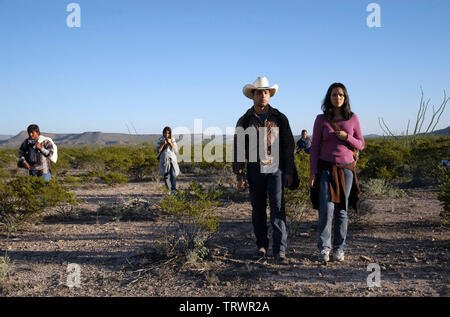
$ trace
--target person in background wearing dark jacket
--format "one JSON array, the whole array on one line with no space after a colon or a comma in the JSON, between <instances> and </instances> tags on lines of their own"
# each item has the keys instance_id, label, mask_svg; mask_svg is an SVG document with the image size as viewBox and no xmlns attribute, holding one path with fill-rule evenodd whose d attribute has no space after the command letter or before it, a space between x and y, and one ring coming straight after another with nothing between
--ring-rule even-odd
<instances>
[{"instance_id":1,"label":"person in background wearing dark jacket","mask_svg":"<svg viewBox=\"0 0 450 317\"><path fill-rule=\"evenodd\" d=\"M311 139L307 134L307 130L303 129L302 132L300 139L297 142L296 154L300 153L300 152L302 149L305 153L310 154L311 143Z\"/></svg>"},{"instance_id":2,"label":"person in background wearing dark jacket","mask_svg":"<svg viewBox=\"0 0 450 317\"><path fill-rule=\"evenodd\" d=\"M53 140L40 136L40 131L38 125L33 124L27 127L27 131L29 136L21 145L19 151L19 166L28 169L31 176L39 176L47 181L51 180L50 159L54 153L55 150Z\"/></svg>"},{"instance_id":3,"label":"person in background wearing dark jacket","mask_svg":"<svg viewBox=\"0 0 450 317\"><path fill-rule=\"evenodd\" d=\"M355 160L353 150L363 150L365 143L361 130L359 120L357 115L351 111L349 97L346 87L340 83L334 83L329 87L322 105L323 114L317 116L314 124L312 144L310 158L310 188L318 181L319 189L318 246L319 250L319 260L325 262L330 261L330 251L333 250L333 256L336 261L344 261L348 220L347 210L349 205L349 199L354 185L358 186L355 167ZM333 218L334 220L334 238L331 242Z\"/></svg>"},{"instance_id":4,"label":"person in background wearing dark jacket","mask_svg":"<svg viewBox=\"0 0 450 317\"><path fill-rule=\"evenodd\" d=\"M295 143L287 117L276 109L270 106L269 101L277 92L278 86L269 87L269 83L265 77L260 77L251 85L246 85L243 89L243 94L254 102L253 106L238 120L234 137L233 166L233 171L237 176L237 186L239 191L243 191L246 185L245 174L245 161L247 161L246 170L252 208L252 221L259 256L265 258L269 245L266 208L268 195L270 204L270 220L273 230L273 241L272 250L276 261L281 264L286 264L287 233L284 194L284 186L293 189L298 187L298 177L294 162L294 155ZM278 157L278 166L272 159ZM253 140L249 134L257 135ZM278 149L274 146L275 142L279 144Z\"/></svg>"}]
</instances>

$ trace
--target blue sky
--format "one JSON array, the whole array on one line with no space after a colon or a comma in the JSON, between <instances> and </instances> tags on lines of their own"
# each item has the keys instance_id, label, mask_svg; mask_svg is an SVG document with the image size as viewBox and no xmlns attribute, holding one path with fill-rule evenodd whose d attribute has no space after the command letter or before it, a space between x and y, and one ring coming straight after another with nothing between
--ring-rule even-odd
<instances>
[{"instance_id":1,"label":"blue sky","mask_svg":"<svg viewBox=\"0 0 450 317\"><path fill-rule=\"evenodd\" d=\"M450 94L450 0L326 1L214 1L179 1L27 0L0 0L0 134L16 134L31 123L38 123L43 131L58 133L75 133L94 131L128 133L127 126L134 125L138 133L160 133L164 126L185 126L193 131L194 119L203 119L203 129L214 125L222 129L234 126L237 120L253 103L242 94L242 87L260 76L267 76L271 84L278 84L280 89L270 103L288 116L294 134L299 134L302 128L311 129L327 89L335 81L343 82L348 88L353 112L358 114L364 134L382 133L377 118L383 116L393 131L400 133L405 130L409 119L414 123L420 99L420 85L436 107L441 103L444 89ZM366 6L373 1L381 6L381 28L368 28ZM73 1L81 6L81 28L68 28L66 7ZM437 128L450 126L450 116L447 108Z\"/></svg>"}]
</instances>

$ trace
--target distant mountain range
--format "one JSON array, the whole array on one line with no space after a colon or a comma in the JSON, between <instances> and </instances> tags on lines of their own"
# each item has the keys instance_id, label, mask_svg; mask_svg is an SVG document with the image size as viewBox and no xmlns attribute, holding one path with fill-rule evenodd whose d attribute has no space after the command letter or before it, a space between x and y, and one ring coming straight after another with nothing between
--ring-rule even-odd
<instances>
[{"instance_id":1,"label":"distant mountain range","mask_svg":"<svg viewBox=\"0 0 450 317\"><path fill-rule=\"evenodd\" d=\"M161 135L157 134L149 134L137 135L114 133L92 132L86 132L78 134L58 134L41 132L42 134L53 139L58 146L73 146L96 145L102 146L115 145L124 145L148 143L155 144ZM17 136L0 135L0 148L17 148L28 136L27 131L21 131ZM439 135L446 135L450 136L450 127L436 131L432 134ZM233 139L233 135L224 135L224 143L230 143ZM382 136L374 134L363 136L366 138L377 138ZM203 136L204 140L208 140L210 136ZM299 135L293 137L297 141L300 137Z\"/></svg>"},{"instance_id":2,"label":"distant mountain range","mask_svg":"<svg viewBox=\"0 0 450 317\"><path fill-rule=\"evenodd\" d=\"M91 132L86 132L79 134L58 134L42 132L42 135L52 138L55 143L59 146L72 146L95 145L99 145L103 146L110 145L115 145L138 144L147 142L151 143L155 143L159 137L159 135L135 135L115 133ZM27 131L22 131L17 135L6 140L0 141L0 148L4 148L19 147L21 144L28 136Z\"/></svg>"},{"instance_id":3,"label":"distant mountain range","mask_svg":"<svg viewBox=\"0 0 450 317\"><path fill-rule=\"evenodd\" d=\"M14 136L11 135L0 135L0 141L7 140L11 138L12 137Z\"/></svg>"},{"instance_id":4,"label":"distant mountain range","mask_svg":"<svg viewBox=\"0 0 450 317\"><path fill-rule=\"evenodd\" d=\"M440 130L434 131L433 134L438 135L450 135L450 126L447 126L449 127Z\"/></svg>"},{"instance_id":5,"label":"distant mountain range","mask_svg":"<svg viewBox=\"0 0 450 317\"><path fill-rule=\"evenodd\" d=\"M86 132L79 134L59 134L42 132L41 135L49 137L54 141L57 146L80 146L91 145L104 146L123 145L140 144L144 143L155 144L161 136L160 134L154 134L138 135L114 133L92 132ZM28 137L27 131L22 131L17 135L6 139L0 140L0 148L15 148L20 147L21 143ZM232 142L233 136L224 136L224 142ZM202 137L207 141L210 137L206 135ZM195 136L191 134L192 144ZM201 135L195 135L197 137L201 137Z\"/></svg>"}]
</instances>

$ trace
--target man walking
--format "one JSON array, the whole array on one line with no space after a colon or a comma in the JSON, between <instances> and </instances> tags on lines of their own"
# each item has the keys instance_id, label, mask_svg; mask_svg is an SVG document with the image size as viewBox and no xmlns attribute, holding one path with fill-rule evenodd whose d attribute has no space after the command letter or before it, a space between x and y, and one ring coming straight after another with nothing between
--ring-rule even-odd
<instances>
[{"instance_id":1,"label":"man walking","mask_svg":"<svg viewBox=\"0 0 450 317\"><path fill-rule=\"evenodd\" d=\"M237 186L239 191L244 191L247 177L249 186L252 209L252 221L259 257L266 256L269 245L266 208L267 208L267 197L269 197L270 209L270 220L273 230L273 254L277 262L286 264L287 233L284 194L284 186L293 189L298 188L299 182L296 168L294 162L294 154L295 144L292 132L287 117L276 109L270 106L269 101L276 93L278 89L278 84L270 87L267 78L259 76L253 85L246 85L243 89L244 95L253 101L253 106L238 120L234 137L234 150L233 171L237 176ZM247 161L245 176L245 161Z\"/></svg>"},{"instance_id":2,"label":"man walking","mask_svg":"<svg viewBox=\"0 0 450 317\"><path fill-rule=\"evenodd\" d=\"M57 157L57 148L53 141L49 138L40 135L40 131L38 125L33 124L27 127L27 131L29 136L21 145L19 151L19 167L23 167L29 170L29 175L34 176L39 176L47 181L51 181L50 160L56 163Z\"/></svg>"}]
</instances>

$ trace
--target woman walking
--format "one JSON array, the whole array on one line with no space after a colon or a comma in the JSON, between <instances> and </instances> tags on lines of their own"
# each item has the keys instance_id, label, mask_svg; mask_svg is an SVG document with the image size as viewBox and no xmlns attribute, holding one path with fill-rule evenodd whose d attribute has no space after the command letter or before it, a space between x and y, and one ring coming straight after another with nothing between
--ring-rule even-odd
<instances>
[{"instance_id":1,"label":"woman walking","mask_svg":"<svg viewBox=\"0 0 450 317\"><path fill-rule=\"evenodd\" d=\"M176 157L177 147L175 139L172 136L171 128L166 126L163 130L163 135L158 141L156 148L158 154L158 158L160 165L160 175L163 176L166 188L168 189L170 194L176 194L176 178L180 172Z\"/></svg>"},{"instance_id":2,"label":"woman walking","mask_svg":"<svg viewBox=\"0 0 450 317\"><path fill-rule=\"evenodd\" d=\"M355 168L356 164L355 157L355 151L363 150L365 143L357 115L351 111L349 97L346 87L340 83L334 83L329 87L322 105L323 114L317 116L314 125L310 159L310 187L319 186L318 193L318 207L319 211L318 224L318 237L319 261L329 262L330 258L330 252L333 251L332 255L335 261L343 261L345 252L348 221L347 211L350 204L356 206L359 198L359 185L357 180ZM334 233L333 244L331 241L333 218L334 220Z\"/></svg>"}]
</instances>

